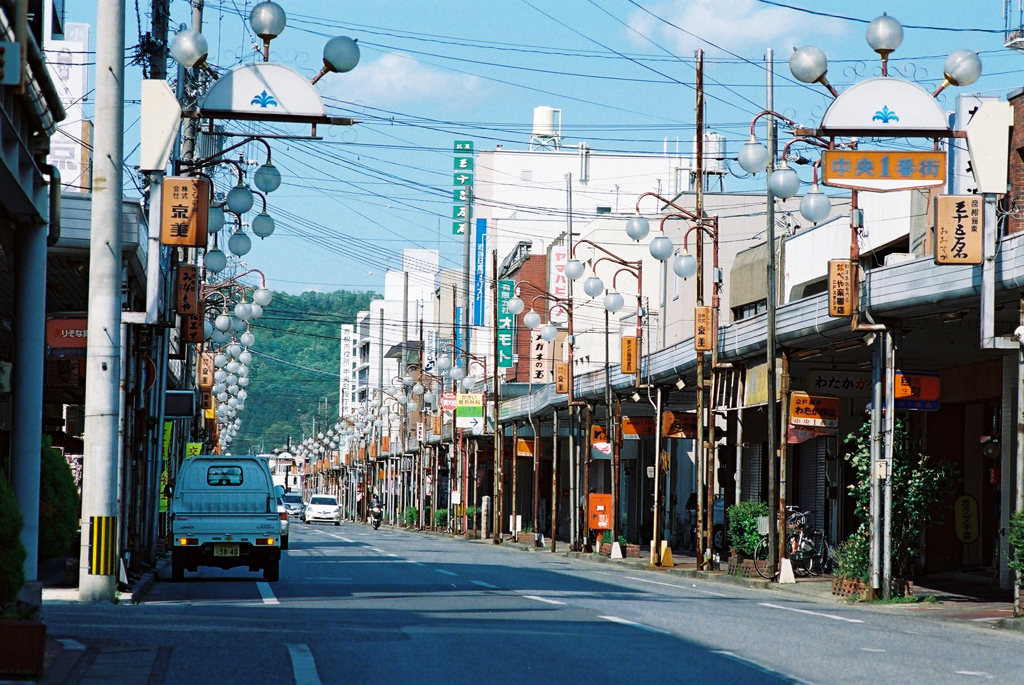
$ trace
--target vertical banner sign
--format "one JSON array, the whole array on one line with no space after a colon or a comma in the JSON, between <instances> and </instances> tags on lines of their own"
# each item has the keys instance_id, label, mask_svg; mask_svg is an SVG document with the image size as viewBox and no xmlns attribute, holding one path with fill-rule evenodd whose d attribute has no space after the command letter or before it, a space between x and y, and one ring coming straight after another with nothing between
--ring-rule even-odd
<instances>
[{"instance_id":1,"label":"vertical banner sign","mask_svg":"<svg viewBox=\"0 0 1024 685\"><path fill-rule=\"evenodd\" d=\"M174 423L170 421L165 421L162 439L162 449L163 467L160 479L160 491L158 507L159 513L167 513L169 503L167 495L167 488L169 477L168 467L173 431Z\"/></svg>"},{"instance_id":2,"label":"vertical banner sign","mask_svg":"<svg viewBox=\"0 0 1024 685\"><path fill-rule=\"evenodd\" d=\"M462 336L463 330L463 307L456 307L455 312L455 319L454 323L455 331L455 336L454 344L455 348L452 361L453 367L458 365L461 357L461 351L464 349Z\"/></svg>"},{"instance_id":3,"label":"vertical banner sign","mask_svg":"<svg viewBox=\"0 0 1024 685\"><path fill-rule=\"evenodd\" d=\"M198 311L198 266L183 264L179 264L177 268L176 293L176 312L182 316L195 316Z\"/></svg>"},{"instance_id":4,"label":"vertical banner sign","mask_svg":"<svg viewBox=\"0 0 1024 685\"><path fill-rule=\"evenodd\" d=\"M700 352L705 352L713 350L715 345L716 329L712 307L705 306L695 307L695 313L694 320L695 324L694 345L695 351Z\"/></svg>"},{"instance_id":5,"label":"vertical banner sign","mask_svg":"<svg viewBox=\"0 0 1024 685\"><path fill-rule=\"evenodd\" d=\"M475 224L474 275L473 300L473 326L483 326L486 300L486 240L487 226L486 219L477 219Z\"/></svg>"},{"instance_id":6,"label":"vertical banner sign","mask_svg":"<svg viewBox=\"0 0 1024 685\"><path fill-rule=\"evenodd\" d=\"M511 368L513 364L514 316L507 310L507 303L514 295L514 280L499 280L497 289L498 297L497 345L498 363L498 368Z\"/></svg>"},{"instance_id":7,"label":"vertical banner sign","mask_svg":"<svg viewBox=\"0 0 1024 685\"><path fill-rule=\"evenodd\" d=\"M834 259L829 261L829 315L835 317L848 317L853 315L856 297L854 275L854 266L849 259Z\"/></svg>"},{"instance_id":8,"label":"vertical banner sign","mask_svg":"<svg viewBox=\"0 0 1024 685\"><path fill-rule=\"evenodd\" d=\"M340 373L340 385L339 416L346 416L351 408L353 384L353 358L352 354L353 348L354 326L350 324L343 324L341 328Z\"/></svg>"},{"instance_id":9,"label":"vertical banner sign","mask_svg":"<svg viewBox=\"0 0 1024 685\"><path fill-rule=\"evenodd\" d=\"M84 115L84 104L89 98L89 62L90 24L69 22L64 25L64 40L46 40L46 60L51 78L66 112L66 118L58 124L58 133L51 138L48 162L60 170L63 192L86 192L90 191L88 125Z\"/></svg>"},{"instance_id":10,"label":"vertical banner sign","mask_svg":"<svg viewBox=\"0 0 1024 685\"><path fill-rule=\"evenodd\" d=\"M569 366L567 362L555 361L555 374L556 392L560 394L568 394L570 389Z\"/></svg>"},{"instance_id":11,"label":"vertical banner sign","mask_svg":"<svg viewBox=\"0 0 1024 685\"><path fill-rule=\"evenodd\" d=\"M424 349L423 353L424 359L424 364L423 368L426 373L434 374L436 365L437 335L437 330L429 329L424 332Z\"/></svg>"},{"instance_id":12,"label":"vertical banner sign","mask_svg":"<svg viewBox=\"0 0 1024 685\"><path fill-rule=\"evenodd\" d=\"M166 177L163 182L163 192L161 218L161 244L168 245L195 247L205 247L207 243L207 224L209 205L210 187L208 179L185 177Z\"/></svg>"},{"instance_id":13,"label":"vertical banner sign","mask_svg":"<svg viewBox=\"0 0 1024 685\"><path fill-rule=\"evenodd\" d=\"M183 342L190 343L202 343L204 338L203 317L200 315L184 315L180 317L182 324L181 334Z\"/></svg>"},{"instance_id":14,"label":"vertical banner sign","mask_svg":"<svg viewBox=\"0 0 1024 685\"><path fill-rule=\"evenodd\" d=\"M454 143L453 185L456 187L453 191L453 207L452 214L453 220L452 235L466 235L470 228L470 222L472 218L472 194L474 161L473 156L474 150L473 141L457 140Z\"/></svg>"},{"instance_id":15,"label":"vertical banner sign","mask_svg":"<svg viewBox=\"0 0 1024 685\"><path fill-rule=\"evenodd\" d=\"M982 263L983 229L982 199L980 195L943 195L935 199L935 263L940 265L953 264L977 265Z\"/></svg>"},{"instance_id":16,"label":"vertical banner sign","mask_svg":"<svg viewBox=\"0 0 1024 685\"><path fill-rule=\"evenodd\" d=\"M201 390L208 390L212 389L214 382L214 353L210 352L204 352L197 361L198 371L198 385Z\"/></svg>"},{"instance_id":17,"label":"vertical banner sign","mask_svg":"<svg viewBox=\"0 0 1024 685\"><path fill-rule=\"evenodd\" d=\"M566 246L558 244L551 246L548 259L549 266L548 283L548 291L557 298L567 299L569 294L568 285L568 280L564 272L565 267L568 260L568 250ZM549 322L554 323L565 323L568 319L568 314L564 306L552 302L549 311Z\"/></svg>"},{"instance_id":18,"label":"vertical banner sign","mask_svg":"<svg viewBox=\"0 0 1024 685\"><path fill-rule=\"evenodd\" d=\"M203 443L199 442L187 442L186 445L186 458L190 458L192 457L199 456L202 452Z\"/></svg>"},{"instance_id":19,"label":"vertical banner sign","mask_svg":"<svg viewBox=\"0 0 1024 685\"><path fill-rule=\"evenodd\" d=\"M553 343L546 341L541 337L539 332L536 331L531 333L531 381L538 383L547 383L551 381L552 367L552 353Z\"/></svg>"},{"instance_id":20,"label":"vertical banner sign","mask_svg":"<svg viewBox=\"0 0 1024 685\"><path fill-rule=\"evenodd\" d=\"M624 336L621 340L621 372L624 374L635 374L637 370L637 336Z\"/></svg>"}]
</instances>

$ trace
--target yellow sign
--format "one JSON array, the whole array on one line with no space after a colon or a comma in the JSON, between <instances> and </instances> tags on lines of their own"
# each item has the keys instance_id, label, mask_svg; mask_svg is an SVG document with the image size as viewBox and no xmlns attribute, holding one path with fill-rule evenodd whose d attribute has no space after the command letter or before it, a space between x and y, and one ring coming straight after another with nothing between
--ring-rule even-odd
<instances>
[{"instance_id":1,"label":"yellow sign","mask_svg":"<svg viewBox=\"0 0 1024 685\"><path fill-rule=\"evenodd\" d=\"M560 394L567 394L570 390L569 366L567 362L555 362L555 376L556 392Z\"/></svg>"},{"instance_id":2,"label":"yellow sign","mask_svg":"<svg viewBox=\"0 0 1024 685\"><path fill-rule=\"evenodd\" d=\"M460 394L457 395L457 407L483 407L484 401L484 395L479 393Z\"/></svg>"},{"instance_id":3,"label":"yellow sign","mask_svg":"<svg viewBox=\"0 0 1024 685\"><path fill-rule=\"evenodd\" d=\"M210 187L209 181L203 178L167 177L163 182L161 221L161 244L194 247L207 247L207 224L209 207Z\"/></svg>"},{"instance_id":4,"label":"yellow sign","mask_svg":"<svg viewBox=\"0 0 1024 685\"><path fill-rule=\"evenodd\" d=\"M604 426L598 425L591 425L591 443L604 443L608 442L608 436Z\"/></svg>"},{"instance_id":5,"label":"yellow sign","mask_svg":"<svg viewBox=\"0 0 1024 685\"><path fill-rule=\"evenodd\" d=\"M935 207L935 264L963 264L976 265L982 263L983 238L983 224L982 199L980 195L944 195L936 198Z\"/></svg>"},{"instance_id":6,"label":"yellow sign","mask_svg":"<svg viewBox=\"0 0 1024 685\"><path fill-rule=\"evenodd\" d=\"M834 259L829 261L829 315L835 317L845 317L852 316L856 300L856 280L854 276L856 268L850 259Z\"/></svg>"},{"instance_id":7,"label":"yellow sign","mask_svg":"<svg viewBox=\"0 0 1024 685\"><path fill-rule=\"evenodd\" d=\"M622 416L622 439L635 440L648 437L653 437L655 433L655 419L652 417L634 417Z\"/></svg>"},{"instance_id":8,"label":"yellow sign","mask_svg":"<svg viewBox=\"0 0 1024 685\"><path fill-rule=\"evenodd\" d=\"M186 445L186 458L192 457L199 456L202 452L203 443L199 442L187 442Z\"/></svg>"},{"instance_id":9,"label":"yellow sign","mask_svg":"<svg viewBox=\"0 0 1024 685\"><path fill-rule=\"evenodd\" d=\"M662 435L667 438L696 439L697 435L697 414L680 412L664 411L662 419Z\"/></svg>"},{"instance_id":10,"label":"yellow sign","mask_svg":"<svg viewBox=\"0 0 1024 685\"><path fill-rule=\"evenodd\" d=\"M516 456L525 456L530 457L534 456L533 449L533 439L528 440L520 438L517 440L516 451Z\"/></svg>"},{"instance_id":11,"label":"yellow sign","mask_svg":"<svg viewBox=\"0 0 1024 685\"><path fill-rule=\"evenodd\" d=\"M830 186L879 192L883 192L941 186L945 183L946 155L941 151L842 150L824 150L822 157L823 184Z\"/></svg>"},{"instance_id":12,"label":"yellow sign","mask_svg":"<svg viewBox=\"0 0 1024 685\"><path fill-rule=\"evenodd\" d=\"M624 336L621 340L621 372L624 374L635 374L637 370L636 364L637 362L637 336Z\"/></svg>"},{"instance_id":13,"label":"yellow sign","mask_svg":"<svg viewBox=\"0 0 1024 685\"><path fill-rule=\"evenodd\" d=\"M198 385L200 389L207 390L212 389L214 382L214 354L211 352L205 352L197 359L198 373Z\"/></svg>"},{"instance_id":14,"label":"yellow sign","mask_svg":"<svg viewBox=\"0 0 1024 685\"><path fill-rule=\"evenodd\" d=\"M712 307L702 306L695 308L694 324L695 322L694 343L695 351L700 352L710 351L714 349L716 334L716 329Z\"/></svg>"},{"instance_id":15,"label":"yellow sign","mask_svg":"<svg viewBox=\"0 0 1024 685\"><path fill-rule=\"evenodd\" d=\"M159 513L167 513L169 502L166 494L169 477L168 466L174 426L173 422L169 421L165 421L162 439L162 453L164 464L160 479L160 497L158 505L158 509Z\"/></svg>"},{"instance_id":16,"label":"yellow sign","mask_svg":"<svg viewBox=\"0 0 1024 685\"><path fill-rule=\"evenodd\" d=\"M978 511L978 504L976 499L969 495L964 495L956 499L954 506L955 532L958 539L965 544L971 544L979 538Z\"/></svg>"},{"instance_id":17,"label":"yellow sign","mask_svg":"<svg viewBox=\"0 0 1024 685\"><path fill-rule=\"evenodd\" d=\"M433 434L440 436L442 433L442 419L440 415L433 415L432 426L432 430Z\"/></svg>"},{"instance_id":18,"label":"yellow sign","mask_svg":"<svg viewBox=\"0 0 1024 685\"><path fill-rule=\"evenodd\" d=\"M791 394L789 423L794 426L828 429L837 429L840 410L840 401L838 397L822 395L811 395L805 392L796 391Z\"/></svg>"}]
</instances>

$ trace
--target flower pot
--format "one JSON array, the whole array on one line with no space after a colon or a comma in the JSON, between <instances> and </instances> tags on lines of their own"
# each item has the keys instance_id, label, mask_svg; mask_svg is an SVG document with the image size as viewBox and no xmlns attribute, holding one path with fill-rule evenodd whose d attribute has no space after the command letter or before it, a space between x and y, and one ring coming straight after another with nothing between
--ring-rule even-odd
<instances>
[{"instance_id":1,"label":"flower pot","mask_svg":"<svg viewBox=\"0 0 1024 685\"><path fill-rule=\"evenodd\" d=\"M832 594L842 597L848 597L852 595L857 595L863 598L868 596L870 592L870 587L860 579L856 579L833 577L832 582Z\"/></svg>"},{"instance_id":2,"label":"flower pot","mask_svg":"<svg viewBox=\"0 0 1024 685\"><path fill-rule=\"evenodd\" d=\"M612 543L601 543L598 550L600 555L610 557L612 548Z\"/></svg>"},{"instance_id":3,"label":"flower pot","mask_svg":"<svg viewBox=\"0 0 1024 685\"><path fill-rule=\"evenodd\" d=\"M632 544L627 544L623 552L625 558L640 558L640 546Z\"/></svg>"},{"instance_id":4,"label":"flower pot","mask_svg":"<svg viewBox=\"0 0 1024 685\"><path fill-rule=\"evenodd\" d=\"M26 620L0 619L0 675L34 676L42 675L46 640L46 624L38 620Z\"/></svg>"}]
</instances>

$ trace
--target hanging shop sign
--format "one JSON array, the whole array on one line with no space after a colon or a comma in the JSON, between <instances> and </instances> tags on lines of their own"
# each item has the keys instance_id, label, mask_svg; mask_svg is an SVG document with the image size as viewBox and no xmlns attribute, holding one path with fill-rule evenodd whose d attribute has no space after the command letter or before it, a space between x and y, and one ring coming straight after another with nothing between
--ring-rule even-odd
<instances>
[{"instance_id":1,"label":"hanging shop sign","mask_svg":"<svg viewBox=\"0 0 1024 685\"><path fill-rule=\"evenodd\" d=\"M530 354L531 366L531 381L535 383L546 383L551 382L552 368L552 360L553 342L545 341L541 336L539 330L531 332L531 350Z\"/></svg>"},{"instance_id":2,"label":"hanging shop sign","mask_svg":"<svg viewBox=\"0 0 1024 685\"><path fill-rule=\"evenodd\" d=\"M662 418L662 435L667 438L688 439L697 439L697 414L680 412L664 411Z\"/></svg>"},{"instance_id":3,"label":"hanging shop sign","mask_svg":"<svg viewBox=\"0 0 1024 685\"><path fill-rule=\"evenodd\" d=\"M955 532L957 537L962 544L973 544L979 537L978 514L978 502L972 495L962 495L955 501L954 508Z\"/></svg>"},{"instance_id":4,"label":"hanging shop sign","mask_svg":"<svg viewBox=\"0 0 1024 685\"><path fill-rule=\"evenodd\" d=\"M184 315L180 317L181 319L181 336L183 341L187 343L202 343L204 339L204 321L203 317L196 315Z\"/></svg>"},{"instance_id":5,"label":"hanging shop sign","mask_svg":"<svg viewBox=\"0 0 1024 685\"><path fill-rule=\"evenodd\" d=\"M845 150L825 150L822 155L822 165L823 183L828 186L877 192L883 192L925 188L942 186L945 182L946 154L941 151Z\"/></svg>"},{"instance_id":6,"label":"hanging shop sign","mask_svg":"<svg viewBox=\"0 0 1024 685\"><path fill-rule=\"evenodd\" d=\"M981 195L945 195L935 198L935 263L940 265L955 264L977 265L982 263L983 239L983 223L982 200Z\"/></svg>"},{"instance_id":7,"label":"hanging shop sign","mask_svg":"<svg viewBox=\"0 0 1024 685\"><path fill-rule=\"evenodd\" d=\"M789 421L789 425L823 429L838 429L838 425L840 410L840 398L826 395L812 395L805 392L796 391L791 394Z\"/></svg>"},{"instance_id":8,"label":"hanging shop sign","mask_svg":"<svg viewBox=\"0 0 1024 685\"><path fill-rule=\"evenodd\" d=\"M636 440L653 437L655 433L655 419L652 417L634 417L622 416L622 438L626 440Z\"/></svg>"},{"instance_id":9,"label":"hanging shop sign","mask_svg":"<svg viewBox=\"0 0 1024 685\"><path fill-rule=\"evenodd\" d=\"M192 247L207 247L207 224L209 208L210 186L208 179L187 177L168 177L163 180L161 211L161 243L165 245Z\"/></svg>"},{"instance_id":10,"label":"hanging shop sign","mask_svg":"<svg viewBox=\"0 0 1024 685\"><path fill-rule=\"evenodd\" d=\"M178 314L184 316L193 316L198 314L198 286L199 280L198 265L179 264L177 268L176 290L176 304L175 308Z\"/></svg>"},{"instance_id":11,"label":"hanging shop sign","mask_svg":"<svg viewBox=\"0 0 1024 685\"><path fill-rule=\"evenodd\" d=\"M872 378L870 372L849 371L832 369L813 369L808 373L807 387L809 391L822 392L842 397L867 397L871 395L872 387Z\"/></svg>"},{"instance_id":12,"label":"hanging shop sign","mask_svg":"<svg viewBox=\"0 0 1024 685\"><path fill-rule=\"evenodd\" d=\"M530 457L534 456L533 445L533 439L529 439L518 438L516 446L516 455L522 457Z\"/></svg>"},{"instance_id":13,"label":"hanging shop sign","mask_svg":"<svg viewBox=\"0 0 1024 685\"><path fill-rule=\"evenodd\" d=\"M47 319L45 326L45 333L46 355L51 358L76 357L86 357L88 322L87 317L81 317L57 317Z\"/></svg>"},{"instance_id":14,"label":"hanging shop sign","mask_svg":"<svg viewBox=\"0 0 1024 685\"><path fill-rule=\"evenodd\" d=\"M852 316L856 302L856 294L854 272L855 267L850 259L834 259L829 261L829 315L835 317L847 317Z\"/></svg>"},{"instance_id":15,"label":"hanging shop sign","mask_svg":"<svg viewBox=\"0 0 1024 685\"><path fill-rule=\"evenodd\" d=\"M625 336L621 338L621 372L624 374L635 374L637 370L637 336Z\"/></svg>"},{"instance_id":16,"label":"hanging shop sign","mask_svg":"<svg viewBox=\"0 0 1024 685\"><path fill-rule=\"evenodd\" d=\"M895 402L895 409L900 410L938 411L940 405L941 383L941 377L939 373L925 372L911 372L897 371L894 378Z\"/></svg>"},{"instance_id":17,"label":"hanging shop sign","mask_svg":"<svg viewBox=\"0 0 1024 685\"><path fill-rule=\"evenodd\" d=\"M714 350L716 335L716 325L714 314L712 307L702 306L695 308L694 322L695 326L694 335L694 347L696 352L705 352Z\"/></svg>"},{"instance_id":18,"label":"hanging shop sign","mask_svg":"<svg viewBox=\"0 0 1024 685\"><path fill-rule=\"evenodd\" d=\"M201 390L211 390L214 384L214 374L215 370L214 359L214 353L210 352L204 352L197 360L198 374L197 372L198 381L198 385Z\"/></svg>"},{"instance_id":19,"label":"hanging shop sign","mask_svg":"<svg viewBox=\"0 0 1024 685\"><path fill-rule=\"evenodd\" d=\"M569 366L567 362L555 362L555 384L556 392L560 394L568 394L570 390Z\"/></svg>"},{"instance_id":20,"label":"hanging shop sign","mask_svg":"<svg viewBox=\"0 0 1024 685\"><path fill-rule=\"evenodd\" d=\"M497 282L498 304L497 339L498 368L512 368L513 362L514 328L515 316L508 311L507 306L508 302L514 295L514 281L503 279Z\"/></svg>"}]
</instances>

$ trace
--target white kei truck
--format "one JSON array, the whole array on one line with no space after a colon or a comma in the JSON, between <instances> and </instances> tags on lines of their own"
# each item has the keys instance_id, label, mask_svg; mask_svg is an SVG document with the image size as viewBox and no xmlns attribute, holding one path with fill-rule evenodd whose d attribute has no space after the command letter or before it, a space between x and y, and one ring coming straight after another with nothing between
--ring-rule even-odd
<instances>
[{"instance_id":1,"label":"white kei truck","mask_svg":"<svg viewBox=\"0 0 1024 685\"><path fill-rule=\"evenodd\" d=\"M201 565L225 569L246 565L250 571L262 570L265 580L273 582L278 580L281 554L281 522L277 508L274 485L266 460L254 457L201 455L186 459L183 463L173 488L169 509L169 522L172 541L172 580L184 580L185 570L196 572Z\"/></svg>"}]
</instances>

